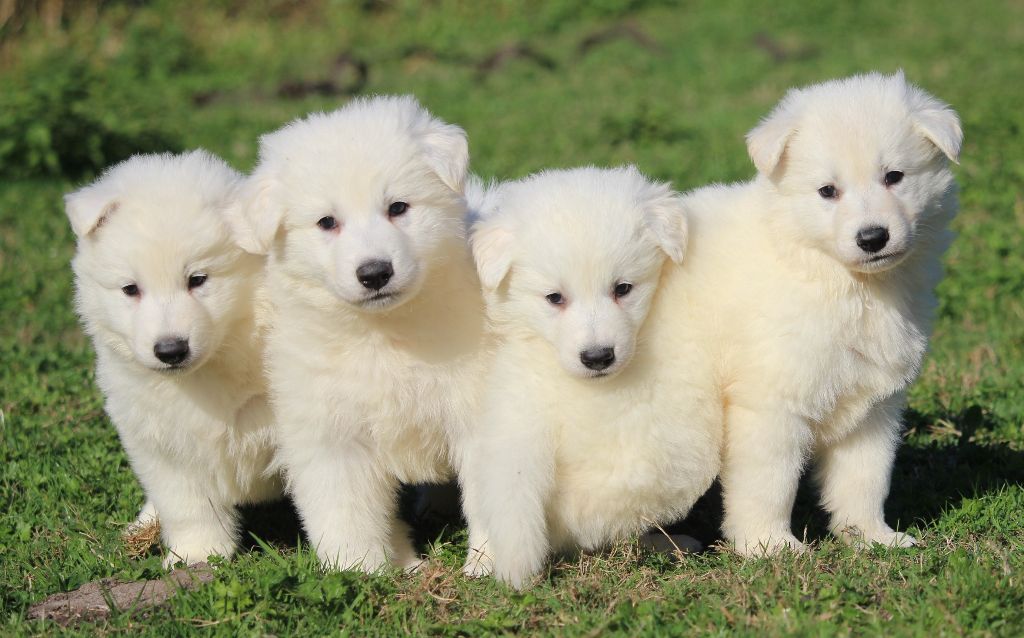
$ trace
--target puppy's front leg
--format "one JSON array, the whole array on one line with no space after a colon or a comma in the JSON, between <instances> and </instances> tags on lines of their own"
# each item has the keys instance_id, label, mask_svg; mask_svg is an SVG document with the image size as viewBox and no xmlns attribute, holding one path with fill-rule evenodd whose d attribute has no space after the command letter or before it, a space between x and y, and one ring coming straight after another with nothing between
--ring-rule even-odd
<instances>
[{"instance_id":1,"label":"puppy's front leg","mask_svg":"<svg viewBox=\"0 0 1024 638\"><path fill-rule=\"evenodd\" d=\"M464 504L470 532L470 546L464 570L468 575L481 575L493 571L495 577L519 589L525 587L542 569L549 553L546 507L554 479L554 452L552 439L547 427L531 414L524 414L523 402L516 402L515 408L487 410L483 418L483 430L467 447L463 474Z\"/></svg>"},{"instance_id":2,"label":"puppy's front leg","mask_svg":"<svg viewBox=\"0 0 1024 638\"><path fill-rule=\"evenodd\" d=\"M300 449L292 447L284 452L289 485L309 541L314 547L323 566L330 569L357 569L370 573L380 570L390 559L392 537L394 532L397 482L379 463L366 443L350 440L325 445L322 440Z\"/></svg>"},{"instance_id":3,"label":"puppy's front leg","mask_svg":"<svg viewBox=\"0 0 1024 638\"><path fill-rule=\"evenodd\" d=\"M909 547L916 544L916 539L906 534L895 532L884 522L884 503L889 491L891 474L901 426L900 417L905 401L903 393L889 400L873 407L864 421L852 432L845 437L821 448L818 461L817 474L821 486L823 506L831 513L831 531L847 542L854 544L867 544L876 543L890 546Z\"/></svg>"},{"instance_id":4,"label":"puppy's front leg","mask_svg":"<svg viewBox=\"0 0 1024 638\"><path fill-rule=\"evenodd\" d=\"M490 513L486 500L488 496L484 491L488 482L487 473L489 469L483 461L482 456L487 453L487 447L478 438L463 441L463 458L460 464L459 480L462 493L463 513L467 523L468 545L466 558L463 567L463 573L470 578L484 577L493 573L493 552L488 539L484 518Z\"/></svg>"},{"instance_id":5,"label":"puppy's front leg","mask_svg":"<svg viewBox=\"0 0 1024 638\"><path fill-rule=\"evenodd\" d=\"M791 532L792 510L806 455L812 440L812 434L806 421L779 406L756 411L737 405L730 405L726 414L726 442L723 460L722 479L725 509L723 532L740 553L747 555L772 554L785 547L800 551L806 548Z\"/></svg>"},{"instance_id":6,"label":"puppy's front leg","mask_svg":"<svg viewBox=\"0 0 1024 638\"><path fill-rule=\"evenodd\" d=\"M203 476L183 468L173 461L149 458L135 463L147 495L147 504L159 517L161 535L168 551L163 563L166 568L180 562L188 564L206 560L211 555L231 557L236 547L238 534L238 514L234 504L221 501L213 484L215 479L209 475ZM147 512L145 507L138 520Z\"/></svg>"}]
</instances>

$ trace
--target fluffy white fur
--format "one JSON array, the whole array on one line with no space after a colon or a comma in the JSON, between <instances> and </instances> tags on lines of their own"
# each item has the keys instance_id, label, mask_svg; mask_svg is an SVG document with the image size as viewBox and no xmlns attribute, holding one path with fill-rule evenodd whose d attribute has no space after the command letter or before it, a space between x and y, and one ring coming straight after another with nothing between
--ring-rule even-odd
<instances>
[{"instance_id":1,"label":"fluffy white fur","mask_svg":"<svg viewBox=\"0 0 1024 638\"><path fill-rule=\"evenodd\" d=\"M890 76L868 74L791 91L774 112L748 135L748 148L759 174L751 183L703 188L687 197L692 239L684 271L691 302L701 308L725 393L726 437L722 475L725 503L724 534L744 553L771 552L783 547L803 548L790 529L791 511L801 471L813 459L833 531L852 542L910 546L915 539L892 530L882 517L908 386L917 375L926 349L935 299L933 290L941 275L940 257L951 239L946 227L958 208L948 160L956 161L962 139L958 117L949 107L906 82L902 73ZM858 244L858 233L870 227L886 228L889 240L873 253ZM885 179L897 170L903 179Z\"/></svg>"},{"instance_id":2,"label":"fluffy white fur","mask_svg":"<svg viewBox=\"0 0 1024 638\"><path fill-rule=\"evenodd\" d=\"M66 211L79 241L73 263L77 289L76 306L97 353L97 379L106 397L106 407L147 496L138 523L157 515L169 553L165 562L204 560L209 555L231 556L238 540L236 505L268 499L281 494L280 480L266 470L272 458L272 423L261 366L261 328L256 297L262 276L263 259L243 252L232 240L222 214L241 177L222 161L201 150L182 155L137 156L110 169L98 181L66 197ZM155 356L156 343L170 339L187 339L188 351L181 362L165 362Z\"/></svg>"},{"instance_id":3,"label":"fluffy white fur","mask_svg":"<svg viewBox=\"0 0 1024 638\"><path fill-rule=\"evenodd\" d=\"M719 473L721 410L710 366L697 335L677 327L700 309L690 306L673 261L683 260L687 232L680 200L666 185L649 182L633 167L611 170L591 168L546 172L484 192L470 191L471 208L482 208L482 219L474 227L471 243L487 296L488 312L501 339L487 383L481 419L467 446L462 478L470 544L465 570L470 575L490 574L519 588L529 583L553 551L594 548L683 516ZM597 348L613 348L614 360L601 370L585 366L582 353ZM622 284L632 285L625 295L615 294Z\"/></svg>"},{"instance_id":4,"label":"fluffy white fur","mask_svg":"<svg viewBox=\"0 0 1024 638\"><path fill-rule=\"evenodd\" d=\"M398 482L430 482L446 480L457 460L455 447L474 414L485 358L486 334L482 295L465 236L465 204L462 194L469 148L463 130L434 118L411 97L359 99L336 111L300 119L261 139L260 160L233 215L237 235L250 250L270 253L269 283L277 314L267 347L273 400L279 420L280 460L308 536L324 566L374 571L389 563L409 568L418 562L403 524L395 517ZM376 291L361 282L360 267L373 262L390 262L393 275Z\"/></svg>"}]
</instances>

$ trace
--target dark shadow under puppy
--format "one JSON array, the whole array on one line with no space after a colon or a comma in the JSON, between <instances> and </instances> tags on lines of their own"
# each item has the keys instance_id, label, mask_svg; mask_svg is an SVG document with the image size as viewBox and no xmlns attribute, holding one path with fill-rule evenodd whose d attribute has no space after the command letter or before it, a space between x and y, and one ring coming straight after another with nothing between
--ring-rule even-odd
<instances>
[{"instance_id":1,"label":"dark shadow under puppy","mask_svg":"<svg viewBox=\"0 0 1024 638\"><path fill-rule=\"evenodd\" d=\"M977 404L953 413L923 413L909 409L904 417L907 441L899 448L886 507L886 520L900 531L912 526L923 528L934 526L946 512L960 508L964 501L996 493L1008 486L1024 486L1024 451L1016 450L1006 443L995 440L994 434L1010 426ZM665 527L667 533L692 535L709 548L723 540L720 531L723 507L720 483L716 484L697 502L686 519ZM810 476L803 476L793 512L792 529L800 540L815 542L829 537L827 518L818 503L818 490Z\"/></svg>"}]
</instances>

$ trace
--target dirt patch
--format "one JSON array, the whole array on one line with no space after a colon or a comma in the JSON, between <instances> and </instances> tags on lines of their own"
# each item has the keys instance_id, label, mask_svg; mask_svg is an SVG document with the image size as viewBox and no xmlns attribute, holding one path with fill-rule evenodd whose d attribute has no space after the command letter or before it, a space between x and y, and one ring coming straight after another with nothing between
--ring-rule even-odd
<instances>
[{"instance_id":1,"label":"dirt patch","mask_svg":"<svg viewBox=\"0 0 1024 638\"><path fill-rule=\"evenodd\" d=\"M207 563L199 563L187 568L175 569L162 579L126 582L111 578L91 582L73 591L54 595L30 607L28 611L28 619L48 619L65 626L84 621L93 621L107 618L115 611L123 613L143 612L164 604L181 589L191 590L214 579L212 568Z\"/></svg>"}]
</instances>

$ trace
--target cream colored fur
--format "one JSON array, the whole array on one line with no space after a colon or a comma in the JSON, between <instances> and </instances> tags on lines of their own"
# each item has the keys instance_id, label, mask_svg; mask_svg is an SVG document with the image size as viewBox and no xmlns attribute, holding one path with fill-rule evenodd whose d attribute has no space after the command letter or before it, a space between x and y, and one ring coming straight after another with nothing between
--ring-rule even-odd
<instances>
[{"instance_id":1,"label":"cream colored fur","mask_svg":"<svg viewBox=\"0 0 1024 638\"><path fill-rule=\"evenodd\" d=\"M213 155L197 151L182 155L137 156L110 169L98 181L66 197L67 213L79 241L74 261L77 309L97 352L97 380L106 398L106 409L118 431L131 464L149 499L139 515L138 524L158 516L168 553L165 563L199 561L210 555L231 556L238 540L236 505L269 499L282 494L279 478L267 471L273 454L271 415L261 368L262 329L260 304L256 298L261 284L263 259L247 254L232 242L222 214L241 177ZM155 342L170 337L188 339L189 357L173 367L155 357ZM207 280L189 289L189 277L201 273ZM130 297L121 288L135 284L139 293Z\"/></svg>"},{"instance_id":2,"label":"cream colored fur","mask_svg":"<svg viewBox=\"0 0 1024 638\"><path fill-rule=\"evenodd\" d=\"M791 510L802 470L813 462L833 531L853 542L908 546L915 540L890 528L883 514L908 386L918 374L927 346L935 300L933 290L941 276L940 257L951 239L946 226L957 210L955 187L947 160L956 160L962 136L955 112L897 75L870 74L791 91L777 109L748 136L749 151L760 173L751 183L703 188L686 197L692 237L684 271L690 303L699 308L723 385L726 413L726 436L722 474L725 504L724 533L744 554L804 547L790 529ZM871 254L858 245L857 232L875 226L886 228L890 238L883 249ZM836 189L834 198L825 198L818 190L831 184ZM892 170L904 174L898 183L884 183Z\"/></svg>"},{"instance_id":3,"label":"cream colored fur","mask_svg":"<svg viewBox=\"0 0 1024 638\"><path fill-rule=\"evenodd\" d=\"M469 200L484 216L474 227L472 243L482 282L488 290L488 311L501 340L487 383L482 417L467 446L462 478L470 548L464 571L471 575L491 574L519 588L529 584L552 552L582 548L590 550L683 516L719 473L721 410L710 365L697 334L678 328L702 310L690 303L674 262L683 259L687 228L678 197L666 186L648 181L633 167L611 170L591 168L546 172L485 191L475 187ZM616 360L601 371L582 365L581 352L597 347L613 347ZM623 282L633 286L623 297L613 291ZM547 299L553 292L562 295L560 304Z\"/></svg>"},{"instance_id":4,"label":"cream colored fur","mask_svg":"<svg viewBox=\"0 0 1024 638\"><path fill-rule=\"evenodd\" d=\"M409 96L359 99L336 111L300 119L261 139L259 164L246 184L246 197L232 213L236 234L250 250L270 253L269 281L277 316L269 339L268 362L273 400L279 423L280 459L310 542L326 567L375 571L389 563L410 568L419 562L395 507L399 482L433 482L447 480L458 460L456 445L472 422L485 360L486 344L482 294L465 237L465 204L462 194L469 154L464 131L433 118ZM376 292L361 284L357 269L373 260L392 263L394 275ZM388 211L400 201L409 207L395 216Z\"/></svg>"}]
</instances>

